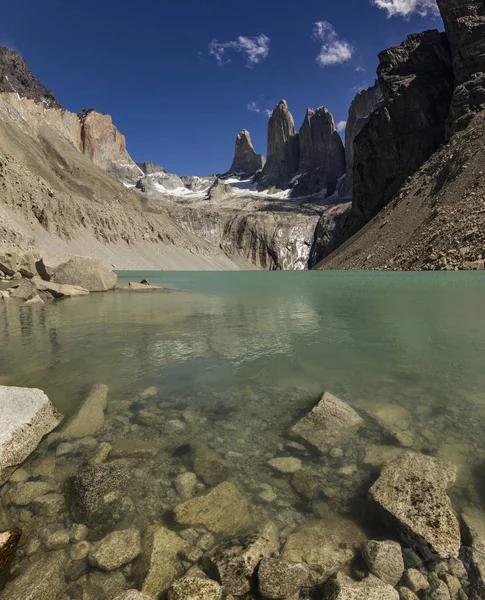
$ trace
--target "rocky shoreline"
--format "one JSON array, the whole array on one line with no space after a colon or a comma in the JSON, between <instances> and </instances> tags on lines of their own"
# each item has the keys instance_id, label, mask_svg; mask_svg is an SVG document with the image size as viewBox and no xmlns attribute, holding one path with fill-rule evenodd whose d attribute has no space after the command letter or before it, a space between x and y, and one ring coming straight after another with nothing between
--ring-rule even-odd
<instances>
[{"instance_id":1,"label":"rocky shoreline","mask_svg":"<svg viewBox=\"0 0 485 600\"><path fill-rule=\"evenodd\" d=\"M3 438L0 442L0 532L0 581L7 582L0 598L19 599L99 600L154 598L216 600L239 597L275 600L318 597L324 600L447 600L484 598L485 517L471 487L463 485L460 469L432 451L432 434L408 421L409 416L401 406L348 404L326 392L313 407L280 432L236 427L227 420L230 403L196 409L166 398L156 386L146 389L133 398L111 398L107 386L98 385L86 396L76 412L62 421L42 391L1 386L2 407L25 405L23 428L37 434L29 440L17 434L22 423L7 423L1 411ZM26 443L12 454L9 450L16 439Z\"/></svg>"}]
</instances>

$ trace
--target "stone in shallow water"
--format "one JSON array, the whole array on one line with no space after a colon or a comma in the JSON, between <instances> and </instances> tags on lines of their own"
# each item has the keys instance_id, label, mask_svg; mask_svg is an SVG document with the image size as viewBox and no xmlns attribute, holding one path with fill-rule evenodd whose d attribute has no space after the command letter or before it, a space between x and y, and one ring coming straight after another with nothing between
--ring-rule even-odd
<instances>
[{"instance_id":1,"label":"stone in shallow water","mask_svg":"<svg viewBox=\"0 0 485 600\"><path fill-rule=\"evenodd\" d=\"M62 428L60 432L62 439L80 438L93 435L104 425L104 412L107 406L107 401L108 387L103 384L93 386L89 395L83 402L77 413L70 418Z\"/></svg>"},{"instance_id":2,"label":"stone in shallow water","mask_svg":"<svg viewBox=\"0 0 485 600\"><path fill-rule=\"evenodd\" d=\"M192 527L201 526L216 534L232 534L250 523L250 518L247 501L235 485L229 482L225 482L212 489L205 495L197 497L177 506L174 510L174 516L177 524Z\"/></svg>"},{"instance_id":3,"label":"stone in shallow water","mask_svg":"<svg viewBox=\"0 0 485 600\"><path fill-rule=\"evenodd\" d=\"M17 489L10 492L11 501L18 506L26 506L32 503L37 498L53 490L51 484L44 482L27 482Z\"/></svg>"},{"instance_id":4,"label":"stone in shallow water","mask_svg":"<svg viewBox=\"0 0 485 600\"><path fill-rule=\"evenodd\" d=\"M273 523L269 522L258 530L251 534L224 542L213 549L205 559L206 568L207 572L217 574L217 578L221 583L225 593L240 596L249 592L251 579L258 564L263 557L268 557L279 551L279 536L277 527Z\"/></svg>"},{"instance_id":5,"label":"stone in shallow water","mask_svg":"<svg viewBox=\"0 0 485 600\"><path fill-rule=\"evenodd\" d=\"M25 570L14 580L8 584L2 593L2 598L10 600L51 600L59 595L65 587L64 574L68 562L68 558L66 552L62 551L56 552L49 552L36 562L28 565Z\"/></svg>"},{"instance_id":6,"label":"stone in shallow water","mask_svg":"<svg viewBox=\"0 0 485 600\"><path fill-rule=\"evenodd\" d=\"M210 579L198 577L190 577L186 576L173 584L168 593L168 600L221 600L222 596L222 588L217 582Z\"/></svg>"},{"instance_id":7,"label":"stone in shallow water","mask_svg":"<svg viewBox=\"0 0 485 600\"><path fill-rule=\"evenodd\" d=\"M117 275L106 265L100 260L96 258L76 255L60 255L47 258L43 258L36 263L37 270L43 280L63 284L80 286L92 292L106 291L114 288L117 282Z\"/></svg>"},{"instance_id":8,"label":"stone in shallow water","mask_svg":"<svg viewBox=\"0 0 485 600\"><path fill-rule=\"evenodd\" d=\"M331 580L325 585L323 597L326 600L399 600L399 593L390 585L383 582L378 578L371 574L362 581L355 581L340 572L335 578Z\"/></svg>"},{"instance_id":9,"label":"stone in shallow water","mask_svg":"<svg viewBox=\"0 0 485 600\"><path fill-rule=\"evenodd\" d=\"M38 446L42 438L54 429L60 422L63 417L57 412L47 396L40 389L0 386L0 485L6 482L17 466L23 462Z\"/></svg>"},{"instance_id":10,"label":"stone in shallow water","mask_svg":"<svg viewBox=\"0 0 485 600\"><path fill-rule=\"evenodd\" d=\"M160 526L151 528L145 536L141 557L135 566L136 577L143 592L152 597L157 597L168 590L172 583L182 575L184 570L182 563L179 557L182 552L188 549L188 544L174 532Z\"/></svg>"},{"instance_id":11,"label":"stone in shallow water","mask_svg":"<svg viewBox=\"0 0 485 600\"><path fill-rule=\"evenodd\" d=\"M110 458L154 458L161 448L152 442L134 438L121 438L113 442L110 454Z\"/></svg>"},{"instance_id":12,"label":"stone in shallow water","mask_svg":"<svg viewBox=\"0 0 485 600\"><path fill-rule=\"evenodd\" d=\"M197 478L195 474L190 472L186 472L181 474L177 476L174 482L174 486L177 492L183 499L187 499L192 497L197 483Z\"/></svg>"},{"instance_id":13,"label":"stone in shallow water","mask_svg":"<svg viewBox=\"0 0 485 600\"><path fill-rule=\"evenodd\" d=\"M302 438L322 452L328 452L333 446L337 446L350 437L363 422L360 416L347 404L338 398L327 392L326 392L315 407L295 425L291 428L290 433Z\"/></svg>"},{"instance_id":14,"label":"stone in shallow water","mask_svg":"<svg viewBox=\"0 0 485 600\"><path fill-rule=\"evenodd\" d=\"M279 472L285 474L290 474L294 473L298 471L302 468L302 463L300 459L292 457L282 457L273 459L268 462L269 465Z\"/></svg>"},{"instance_id":15,"label":"stone in shallow water","mask_svg":"<svg viewBox=\"0 0 485 600\"><path fill-rule=\"evenodd\" d=\"M60 550L68 547L69 545L70 534L69 530L59 530L53 533L52 533L46 537L44 544L47 550Z\"/></svg>"},{"instance_id":16,"label":"stone in shallow water","mask_svg":"<svg viewBox=\"0 0 485 600\"><path fill-rule=\"evenodd\" d=\"M305 467L295 473L292 479L292 485L296 491L311 500L315 500L324 494L326 486L324 477L318 472L309 467Z\"/></svg>"},{"instance_id":17,"label":"stone in shallow water","mask_svg":"<svg viewBox=\"0 0 485 600\"><path fill-rule=\"evenodd\" d=\"M381 445L370 445L365 447L365 455L363 460L364 464L372 466L379 467L388 460L392 459L402 453L404 450L395 446Z\"/></svg>"},{"instance_id":18,"label":"stone in shallow water","mask_svg":"<svg viewBox=\"0 0 485 600\"><path fill-rule=\"evenodd\" d=\"M351 521L329 511L326 518L310 522L302 527L299 531L289 536L281 554L282 559L292 562L302 562L307 564L310 570L307 585L312 586L319 585L323 583L353 558L365 537L361 529Z\"/></svg>"},{"instance_id":19,"label":"stone in shallow water","mask_svg":"<svg viewBox=\"0 0 485 600\"><path fill-rule=\"evenodd\" d=\"M153 597L141 592L137 590L127 590L113 600L153 600Z\"/></svg>"},{"instance_id":20,"label":"stone in shallow water","mask_svg":"<svg viewBox=\"0 0 485 600\"><path fill-rule=\"evenodd\" d=\"M412 417L410 412L402 406L390 404L366 403L361 407L378 425L385 435L392 436L401 446L408 447L412 447L415 443L415 437L409 427Z\"/></svg>"},{"instance_id":21,"label":"stone in shallow water","mask_svg":"<svg viewBox=\"0 0 485 600\"><path fill-rule=\"evenodd\" d=\"M398 583L402 576L404 571L404 563L400 544L393 541L383 541L367 540L362 545L362 555L370 571L381 580L394 586Z\"/></svg>"},{"instance_id":22,"label":"stone in shallow water","mask_svg":"<svg viewBox=\"0 0 485 600\"><path fill-rule=\"evenodd\" d=\"M300 589L308 579L309 573L309 569L307 565L303 563L293 563L277 558L263 558L258 569L259 592L266 598L273 600L282 600L290 597L298 593Z\"/></svg>"},{"instance_id":23,"label":"stone in shallow water","mask_svg":"<svg viewBox=\"0 0 485 600\"><path fill-rule=\"evenodd\" d=\"M0 591L2 588L4 583L8 577L9 573L9 567L23 532L19 529L14 529L0 533Z\"/></svg>"},{"instance_id":24,"label":"stone in shallow water","mask_svg":"<svg viewBox=\"0 0 485 600\"><path fill-rule=\"evenodd\" d=\"M101 540L93 544L89 554L89 563L93 566L106 571L111 571L131 562L141 553L141 543L139 531L135 529L128 529L111 533Z\"/></svg>"},{"instance_id":25,"label":"stone in shallow water","mask_svg":"<svg viewBox=\"0 0 485 600\"><path fill-rule=\"evenodd\" d=\"M230 471L229 466L226 461L222 459L219 455L208 447L205 443L200 442L194 444L192 448L193 468L195 472L207 485L212 486L219 484L227 479Z\"/></svg>"},{"instance_id":26,"label":"stone in shallow water","mask_svg":"<svg viewBox=\"0 0 485 600\"><path fill-rule=\"evenodd\" d=\"M370 490L369 495L375 501L391 524L396 526L404 540L416 546L423 552L430 552L442 558L457 557L460 549L460 531L458 521L453 511L447 490L454 482L456 477L456 468L452 465L426 455L410 452L406 452L384 464L379 478Z\"/></svg>"},{"instance_id":27,"label":"stone in shallow water","mask_svg":"<svg viewBox=\"0 0 485 600\"><path fill-rule=\"evenodd\" d=\"M407 569L404 574L403 578L403 582L405 586L415 593L429 588L429 584L425 576L421 572L416 569Z\"/></svg>"}]
</instances>

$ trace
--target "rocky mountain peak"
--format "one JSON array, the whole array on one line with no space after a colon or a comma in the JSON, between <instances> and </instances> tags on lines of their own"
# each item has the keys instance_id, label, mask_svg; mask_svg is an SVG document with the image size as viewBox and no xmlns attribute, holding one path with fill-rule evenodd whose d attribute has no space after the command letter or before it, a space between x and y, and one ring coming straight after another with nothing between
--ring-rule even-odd
<instances>
[{"instance_id":1,"label":"rocky mountain peak","mask_svg":"<svg viewBox=\"0 0 485 600\"><path fill-rule=\"evenodd\" d=\"M236 139L235 152L233 161L229 171L229 173L244 177L252 177L264 167L265 161L264 157L261 155L256 153L252 144L250 134L247 130L243 129L238 135Z\"/></svg>"},{"instance_id":2,"label":"rocky mountain peak","mask_svg":"<svg viewBox=\"0 0 485 600\"><path fill-rule=\"evenodd\" d=\"M340 178L345 172L345 152L342 140L336 129L332 114L323 106L316 109L308 109L304 120L299 132L299 160L298 173L305 173L319 169L320 171L319 179L323 179L326 183L325 188L333 193Z\"/></svg>"},{"instance_id":3,"label":"rocky mountain peak","mask_svg":"<svg viewBox=\"0 0 485 600\"><path fill-rule=\"evenodd\" d=\"M47 88L35 77L25 61L17 52L7 47L0 46L0 92L5 93L17 93L21 97L25 97L33 100L37 102L43 102L48 108L62 108L61 105L54 96L51 90Z\"/></svg>"},{"instance_id":4,"label":"rocky mountain peak","mask_svg":"<svg viewBox=\"0 0 485 600\"><path fill-rule=\"evenodd\" d=\"M298 167L299 157L299 145L293 117L285 100L281 100L273 112L269 120L268 129L268 138L267 161L263 171L260 187L270 187L272 186L284 189L288 187L290 181L296 173Z\"/></svg>"},{"instance_id":5,"label":"rocky mountain peak","mask_svg":"<svg viewBox=\"0 0 485 600\"><path fill-rule=\"evenodd\" d=\"M150 175L160 173L167 173L166 169L162 167L157 165L151 161L145 161L147 162L136 163L137 165L145 175Z\"/></svg>"}]
</instances>

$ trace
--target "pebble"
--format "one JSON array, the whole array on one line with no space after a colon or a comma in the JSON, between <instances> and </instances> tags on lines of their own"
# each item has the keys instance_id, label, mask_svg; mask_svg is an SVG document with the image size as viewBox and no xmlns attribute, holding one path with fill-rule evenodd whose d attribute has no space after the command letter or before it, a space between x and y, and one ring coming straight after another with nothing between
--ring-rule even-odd
<instances>
[{"instance_id":1,"label":"pebble","mask_svg":"<svg viewBox=\"0 0 485 600\"><path fill-rule=\"evenodd\" d=\"M177 476L174 482L175 489L180 496L184 499L188 499L192 497L197 483L197 478L195 474L191 472L186 472Z\"/></svg>"},{"instance_id":2,"label":"pebble","mask_svg":"<svg viewBox=\"0 0 485 600\"><path fill-rule=\"evenodd\" d=\"M73 524L70 531L70 543L76 543L84 541L88 537L89 530L87 526L83 524Z\"/></svg>"},{"instance_id":3,"label":"pebble","mask_svg":"<svg viewBox=\"0 0 485 600\"><path fill-rule=\"evenodd\" d=\"M344 454L342 449L337 447L334 447L333 449L332 447L329 453L332 458L341 458L343 455Z\"/></svg>"},{"instance_id":4,"label":"pebble","mask_svg":"<svg viewBox=\"0 0 485 600\"><path fill-rule=\"evenodd\" d=\"M28 472L23 469L20 468L15 471L10 477L9 482L12 483L22 483L26 481L30 476Z\"/></svg>"},{"instance_id":5,"label":"pebble","mask_svg":"<svg viewBox=\"0 0 485 600\"><path fill-rule=\"evenodd\" d=\"M73 561L77 561L85 559L88 555L91 549L91 544L85 541L81 541L70 548L70 556Z\"/></svg>"},{"instance_id":6,"label":"pebble","mask_svg":"<svg viewBox=\"0 0 485 600\"><path fill-rule=\"evenodd\" d=\"M271 489L267 490L263 490L259 495L258 493L258 498L265 503L269 503L274 502L277 498L278 497L276 493Z\"/></svg>"},{"instance_id":7,"label":"pebble","mask_svg":"<svg viewBox=\"0 0 485 600\"><path fill-rule=\"evenodd\" d=\"M60 457L71 453L74 451L74 447L72 444L68 443L61 443L56 449L56 457Z\"/></svg>"},{"instance_id":8,"label":"pebble","mask_svg":"<svg viewBox=\"0 0 485 600\"><path fill-rule=\"evenodd\" d=\"M60 550L65 548L69 546L70 536L70 532L67 530L59 530L47 536L44 543L46 549L51 550Z\"/></svg>"},{"instance_id":9,"label":"pebble","mask_svg":"<svg viewBox=\"0 0 485 600\"><path fill-rule=\"evenodd\" d=\"M166 428L169 434L170 433L174 433L179 432L185 430L185 425L182 421L178 420L171 420L166 423Z\"/></svg>"},{"instance_id":10,"label":"pebble","mask_svg":"<svg viewBox=\"0 0 485 600\"><path fill-rule=\"evenodd\" d=\"M283 457L279 458L275 458L267 462L273 468L281 473L286 474L291 474L296 472L302 469L302 462L299 458L289 457Z\"/></svg>"}]
</instances>

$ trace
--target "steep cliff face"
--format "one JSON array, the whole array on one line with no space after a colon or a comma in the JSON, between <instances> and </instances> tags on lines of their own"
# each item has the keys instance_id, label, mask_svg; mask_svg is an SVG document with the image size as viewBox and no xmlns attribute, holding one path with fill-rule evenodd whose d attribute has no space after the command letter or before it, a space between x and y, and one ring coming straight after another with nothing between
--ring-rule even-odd
<instances>
[{"instance_id":1,"label":"steep cliff face","mask_svg":"<svg viewBox=\"0 0 485 600\"><path fill-rule=\"evenodd\" d=\"M340 197L346 199L351 199L353 195L354 141L367 124L372 115L382 104L384 100L378 80L375 85L358 93L352 103L350 108L346 127L345 138L345 148L346 170L345 178L342 182L339 192Z\"/></svg>"},{"instance_id":2,"label":"steep cliff face","mask_svg":"<svg viewBox=\"0 0 485 600\"><path fill-rule=\"evenodd\" d=\"M437 0L441 12L452 51L455 80L455 89L450 113L449 128L450 133L463 129L477 113L484 109L485 105L485 14L485 3L481 0Z\"/></svg>"},{"instance_id":3,"label":"steep cliff face","mask_svg":"<svg viewBox=\"0 0 485 600\"><path fill-rule=\"evenodd\" d=\"M435 30L409 36L401 46L381 52L378 77L384 100L383 106L372 114L367 124L354 141L354 196L352 209L357 219L365 223L375 216L396 194L406 179L416 171L445 141L445 124L448 117L453 89L453 76L449 46L445 35Z\"/></svg>"},{"instance_id":4,"label":"steep cliff face","mask_svg":"<svg viewBox=\"0 0 485 600\"><path fill-rule=\"evenodd\" d=\"M273 112L269 120L268 129L267 161L264 167L258 187L262 189L274 187L280 189L288 189L291 180L297 172L299 160L299 143L292 114L291 113L285 100L281 100Z\"/></svg>"},{"instance_id":5,"label":"steep cliff face","mask_svg":"<svg viewBox=\"0 0 485 600\"><path fill-rule=\"evenodd\" d=\"M340 136L336 129L333 117L325 107L321 107L316 110L307 109L306 115L299 132L299 164L297 173L304 176L299 178L292 190L292 197L304 196L322 192L326 195L331 195L335 190L339 180L345 172L345 150Z\"/></svg>"},{"instance_id":6,"label":"steep cliff face","mask_svg":"<svg viewBox=\"0 0 485 600\"><path fill-rule=\"evenodd\" d=\"M61 105L54 96L51 90L47 89L33 74L22 57L15 51L7 47L0 46L0 93L16 93L21 97L28 98L41 103L48 107L62 108Z\"/></svg>"},{"instance_id":7,"label":"steep cliff face","mask_svg":"<svg viewBox=\"0 0 485 600\"><path fill-rule=\"evenodd\" d=\"M264 167L265 161L264 156L256 153L252 144L250 134L248 131L243 129L237 136L233 161L228 173L244 178L249 178L253 176Z\"/></svg>"},{"instance_id":8,"label":"steep cliff face","mask_svg":"<svg viewBox=\"0 0 485 600\"><path fill-rule=\"evenodd\" d=\"M111 116L101 114L92 109L82 111L79 115L81 127L82 152L96 164L122 182L128 185L134 185L143 174L141 170L131 158L126 149L126 139L113 124Z\"/></svg>"}]
</instances>

